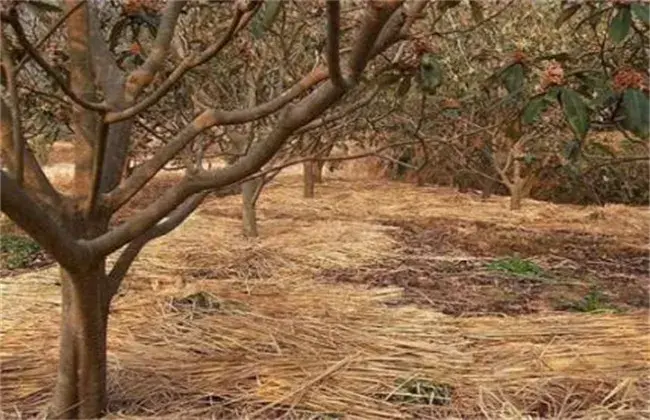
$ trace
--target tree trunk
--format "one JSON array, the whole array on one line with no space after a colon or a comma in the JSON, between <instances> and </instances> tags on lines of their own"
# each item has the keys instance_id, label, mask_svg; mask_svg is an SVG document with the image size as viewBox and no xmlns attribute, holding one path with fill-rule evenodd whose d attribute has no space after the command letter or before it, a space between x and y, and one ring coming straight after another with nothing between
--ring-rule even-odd
<instances>
[{"instance_id":1,"label":"tree trunk","mask_svg":"<svg viewBox=\"0 0 650 420\"><path fill-rule=\"evenodd\" d=\"M255 178L242 184L242 191L243 211L242 215L243 227L243 233L245 237L252 238L258 236L257 221L256 212L257 190L262 179Z\"/></svg>"},{"instance_id":2,"label":"tree trunk","mask_svg":"<svg viewBox=\"0 0 650 420\"><path fill-rule=\"evenodd\" d=\"M323 168L325 163L324 161L316 161L318 162L314 162L313 166L314 174L314 182L319 184L323 182L322 177Z\"/></svg>"},{"instance_id":3,"label":"tree trunk","mask_svg":"<svg viewBox=\"0 0 650 420\"><path fill-rule=\"evenodd\" d=\"M61 271L62 294L62 308L59 367L57 380L49 416L51 418L82 418L86 419L100 417L106 408L106 347L108 312L110 301L103 262L80 274Z\"/></svg>"},{"instance_id":4,"label":"tree trunk","mask_svg":"<svg viewBox=\"0 0 650 420\"><path fill-rule=\"evenodd\" d=\"M495 183L493 180L489 179L484 179L482 183L482 187L481 198L484 199L489 199L491 196L495 187Z\"/></svg>"},{"instance_id":5,"label":"tree trunk","mask_svg":"<svg viewBox=\"0 0 650 420\"><path fill-rule=\"evenodd\" d=\"M313 198L314 196L315 179L313 166L315 166L313 161L308 161L303 163L303 173L304 187L303 194L305 198Z\"/></svg>"},{"instance_id":6,"label":"tree trunk","mask_svg":"<svg viewBox=\"0 0 650 420\"><path fill-rule=\"evenodd\" d=\"M521 206L523 195L522 185L520 183L516 182L510 189L510 210L517 210L521 209Z\"/></svg>"}]
</instances>

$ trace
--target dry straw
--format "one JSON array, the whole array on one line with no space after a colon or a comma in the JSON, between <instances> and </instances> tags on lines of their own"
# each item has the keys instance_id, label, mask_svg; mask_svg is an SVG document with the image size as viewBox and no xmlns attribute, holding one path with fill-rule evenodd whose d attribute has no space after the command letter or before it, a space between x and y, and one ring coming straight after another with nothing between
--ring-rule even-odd
<instances>
[{"instance_id":1,"label":"dry straw","mask_svg":"<svg viewBox=\"0 0 650 420\"><path fill-rule=\"evenodd\" d=\"M472 199L400 186L363 185L338 181L319 187L319 197L312 201L300 199L297 179L283 179L264 194L260 206L261 239L247 240L239 235L238 196L212 202L172 234L151 244L142 255L113 306L109 336L110 416L116 418L156 417L171 418L307 418L318 419L477 418L524 418L528 412L549 418L642 418L646 407L650 355L647 313L613 314L551 314L511 318L495 317L455 318L417 307L392 305L401 295L400 288L368 288L344 284L316 282L314 274L325 268L358 267L398 254L400 246L391 239L391 228L376 222L384 218L418 220L441 216L527 225L540 229L560 223L566 229L602 230L639 246L639 228L648 229L648 215L632 208L604 209L606 224L588 214L596 210L527 203L526 210L511 217L502 199L489 200L480 210ZM3 280L1 345L2 369L2 412L6 418L25 418L42 415L55 376L59 305L55 268Z\"/></svg>"}]
</instances>

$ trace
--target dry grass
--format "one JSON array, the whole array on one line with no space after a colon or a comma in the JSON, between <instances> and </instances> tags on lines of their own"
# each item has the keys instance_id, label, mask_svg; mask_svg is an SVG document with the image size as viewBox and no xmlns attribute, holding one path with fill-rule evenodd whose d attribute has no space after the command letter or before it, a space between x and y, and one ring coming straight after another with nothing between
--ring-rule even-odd
<instances>
[{"instance_id":1,"label":"dry grass","mask_svg":"<svg viewBox=\"0 0 650 420\"><path fill-rule=\"evenodd\" d=\"M138 260L112 310L109 337L111 416L118 418L153 417L190 418L358 418L522 418L527 412L549 418L640 418L645 415L650 355L647 313L609 314L545 314L533 316L457 318L410 306L392 305L403 294L399 288L368 289L348 284L326 284L314 280L320 269L359 267L401 251L390 235L392 229L377 222L388 218L421 221L439 217L477 220L542 229L561 228L615 235L622 241L641 247L646 244L649 220L646 210L619 206L601 209L573 207L527 202L522 212L509 213L505 199L480 200L439 189L417 189L402 185L331 180L319 188L316 200L302 200L297 178L282 178L262 196L260 204L260 240L242 239L238 217L239 196L211 202L172 234L151 244ZM1 392L3 413L6 418L39 416L50 394L56 367L59 302L55 268L0 282L3 291L1 341L2 375ZM447 390L448 404L429 404L440 395L414 394L414 380ZM211 303L181 305L177 299L199 293Z\"/></svg>"},{"instance_id":2,"label":"dry grass","mask_svg":"<svg viewBox=\"0 0 650 420\"><path fill-rule=\"evenodd\" d=\"M281 179L261 197L259 205L261 217L282 217L307 220L351 220L371 222L399 219L409 222L421 222L439 218L466 221L496 223L503 227L516 226L542 230L560 229L617 236L621 240L640 245L647 244L650 231L650 213L647 208L620 205L594 206L562 205L525 199L522 210L514 212L509 210L509 197L493 197L485 201L477 196L459 193L450 188L434 187L415 187L410 185L383 181L351 181L335 178L318 187L316 199L307 202L301 197L299 187L301 180L297 177L286 177ZM203 212L235 217L238 213L236 203L240 197L230 197L225 200L214 201L201 208Z\"/></svg>"}]
</instances>

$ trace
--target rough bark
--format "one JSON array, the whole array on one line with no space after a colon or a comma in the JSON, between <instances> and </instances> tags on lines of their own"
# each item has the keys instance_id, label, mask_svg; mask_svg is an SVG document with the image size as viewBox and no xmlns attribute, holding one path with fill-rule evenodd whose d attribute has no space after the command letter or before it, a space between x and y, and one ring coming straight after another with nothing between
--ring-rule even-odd
<instances>
[{"instance_id":1,"label":"rough bark","mask_svg":"<svg viewBox=\"0 0 650 420\"><path fill-rule=\"evenodd\" d=\"M303 163L303 194L304 198L314 198L315 181L314 170L314 166L315 166L313 161L308 161Z\"/></svg>"},{"instance_id":2,"label":"rough bark","mask_svg":"<svg viewBox=\"0 0 650 420\"><path fill-rule=\"evenodd\" d=\"M110 297L107 291L107 283L104 271L104 261L94 264L81 272L61 271L62 297L62 309L59 365L56 386L49 415L52 418L96 418L102 415L106 407L106 346L108 311L110 303Z\"/></svg>"}]
</instances>

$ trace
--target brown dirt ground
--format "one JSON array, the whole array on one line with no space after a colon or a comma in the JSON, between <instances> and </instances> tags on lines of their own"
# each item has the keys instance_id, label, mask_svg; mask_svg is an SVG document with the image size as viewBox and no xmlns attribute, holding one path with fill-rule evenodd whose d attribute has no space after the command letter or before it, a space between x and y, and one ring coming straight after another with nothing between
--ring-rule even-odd
<instances>
[{"instance_id":1,"label":"brown dirt ground","mask_svg":"<svg viewBox=\"0 0 650 420\"><path fill-rule=\"evenodd\" d=\"M575 303L594 291L602 293L601 305L621 310L648 308L648 254L645 249L617 243L616 237L563 230L540 231L524 228L504 227L494 223L460 221L452 219L434 219L418 225L388 220L386 224L401 227L394 237L405 247L399 257L357 269L330 270L322 273L323 280L366 284L373 287L399 286L405 288L405 298L401 303L416 303L453 315L506 314L512 315L557 310L571 310L571 302ZM490 270L487 265L495 259L512 256L533 261L545 271L543 276L522 276Z\"/></svg>"}]
</instances>

